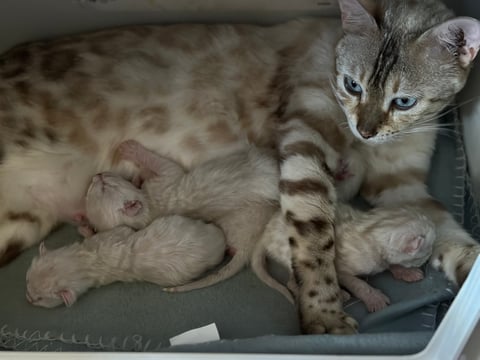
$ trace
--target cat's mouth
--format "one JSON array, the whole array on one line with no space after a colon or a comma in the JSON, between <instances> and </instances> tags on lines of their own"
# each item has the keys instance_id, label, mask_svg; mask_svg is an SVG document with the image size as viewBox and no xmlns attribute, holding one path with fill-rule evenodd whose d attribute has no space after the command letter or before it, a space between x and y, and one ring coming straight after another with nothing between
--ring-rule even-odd
<instances>
[{"instance_id":1,"label":"cat's mouth","mask_svg":"<svg viewBox=\"0 0 480 360\"><path fill-rule=\"evenodd\" d=\"M381 133L377 130L367 133L368 132L361 133L356 125L352 121L348 120L348 125L351 132L355 138L368 145L374 146L383 144L394 141L396 137L392 135L388 135Z\"/></svg>"}]
</instances>

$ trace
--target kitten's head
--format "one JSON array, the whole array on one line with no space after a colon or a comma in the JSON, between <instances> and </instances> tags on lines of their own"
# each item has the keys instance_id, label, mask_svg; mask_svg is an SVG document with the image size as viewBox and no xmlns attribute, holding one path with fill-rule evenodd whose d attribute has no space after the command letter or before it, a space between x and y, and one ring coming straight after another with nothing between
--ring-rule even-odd
<instances>
[{"instance_id":1,"label":"kitten's head","mask_svg":"<svg viewBox=\"0 0 480 360\"><path fill-rule=\"evenodd\" d=\"M385 249L386 259L389 264L401 265L405 267L418 267L424 264L431 256L436 235L435 227L433 223L423 215L411 209L406 209L403 211L399 212L397 216L392 220L391 227L386 233L389 237Z\"/></svg>"},{"instance_id":2,"label":"kitten's head","mask_svg":"<svg viewBox=\"0 0 480 360\"><path fill-rule=\"evenodd\" d=\"M70 306L75 303L78 297L93 285L92 280L88 278L87 274L76 266L78 259L81 255L78 251L79 247L75 244L71 246L50 251L47 251L43 243L41 243L38 257L34 258L31 265L26 274L26 296L28 301L34 305L49 308L55 307L63 304Z\"/></svg>"},{"instance_id":3,"label":"kitten's head","mask_svg":"<svg viewBox=\"0 0 480 360\"><path fill-rule=\"evenodd\" d=\"M87 192L86 199L86 215L90 224L94 227L96 231L103 231L119 225L126 225L135 229L140 229L146 226L150 216L149 209L149 205L143 192L128 181L121 177L114 174L105 172L94 176Z\"/></svg>"},{"instance_id":4,"label":"kitten's head","mask_svg":"<svg viewBox=\"0 0 480 360\"><path fill-rule=\"evenodd\" d=\"M386 142L408 133L429 130L438 113L448 105L465 84L472 62L477 54L480 44L480 22L475 19L466 17L453 18L451 12L438 0L385 0L381 1L361 0L338 0L341 8L344 34L336 49L336 78L334 85L336 96L346 115L350 129L357 138L369 144L377 144Z\"/></svg>"}]
</instances>

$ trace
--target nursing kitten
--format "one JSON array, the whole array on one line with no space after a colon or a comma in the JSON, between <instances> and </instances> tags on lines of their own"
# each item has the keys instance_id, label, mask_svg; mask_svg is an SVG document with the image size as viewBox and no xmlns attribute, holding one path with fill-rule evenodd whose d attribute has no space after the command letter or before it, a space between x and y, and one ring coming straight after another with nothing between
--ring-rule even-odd
<instances>
[{"instance_id":1,"label":"nursing kitten","mask_svg":"<svg viewBox=\"0 0 480 360\"><path fill-rule=\"evenodd\" d=\"M356 322L343 312L334 264L334 225L337 191L328 170L331 165L340 161L352 146L358 147L366 169L359 190L373 206L410 204L430 218L438 229L431 263L459 285L463 282L480 251L480 247L454 220L447 210L428 194L425 183L437 131L423 131L425 124L435 124L437 116L463 87L480 45L480 24L473 18L455 18L440 0L339 0L343 19L305 19L272 26L214 25L135 26L28 44L14 48L0 58L0 194L1 202L0 243L1 263L8 262L24 249L38 242L59 222L71 220L84 210L83 198L90 180L97 172L114 171L128 177L132 170L123 162L116 162L113 154L119 143L127 139L135 139L147 147L180 163L186 168L249 146L270 147L277 149L280 171L280 207L288 226L286 237L292 239L292 257L299 285L298 305L303 333L354 333ZM312 268L304 267L304 263L318 264Z\"/></svg>"},{"instance_id":2,"label":"nursing kitten","mask_svg":"<svg viewBox=\"0 0 480 360\"><path fill-rule=\"evenodd\" d=\"M336 250L335 265L340 284L358 298L363 301L369 312L378 311L390 303L390 299L379 290L372 288L369 284L356 276L363 275L372 275L389 269L395 278L406 281L417 281L423 279L423 272L418 267L425 263L431 255L435 236L435 228L433 223L426 217L417 212L414 208L378 208L367 211L361 211L344 204L338 204L336 219L336 237L335 244ZM252 258L252 269L262 281L283 294L289 301L293 301L291 293L296 294L295 281L289 280L290 291L267 273L265 263L266 257L271 257L288 269L293 276L290 244L286 240L281 230L287 225L281 215L277 214L268 225L260 241L256 246ZM313 264L303 264L308 268Z\"/></svg>"},{"instance_id":3,"label":"nursing kitten","mask_svg":"<svg viewBox=\"0 0 480 360\"><path fill-rule=\"evenodd\" d=\"M276 186L279 176L278 167L274 157L255 148L238 152L208 161L187 172L178 164L164 157L155 154L134 141L126 141L119 146L120 158L133 161L144 174L149 174L139 189L127 180L113 174L105 173L99 174L94 177L86 195L86 216L95 230L102 231L123 224L139 230L156 218L176 214L212 222L222 229L232 258L226 265L202 278L181 286L169 288L169 291L187 291L212 285L229 278L236 274L249 263L253 249L273 214L278 210L278 190Z\"/></svg>"},{"instance_id":4,"label":"nursing kitten","mask_svg":"<svg viewBox=\"0 0 480 360\"><path fill-rule=\"evenodd\" d=\"M293 302L289 291L269 276L264 263L265 251L281 261L291 271L291 252L285 234L287 227L280 212L273 212L273 206L279 195L275 186L279 176L277 166L273 158L255 148L209 161L187 172L178 164L147 149L137 142L130 140L119 145L119 158L132 161L138 166L141 173L148 174L140 190L127 181L111 174L100 174L95 176L87 193L86 207L88 218L92 219L92 225L102 231L123 224L136 228L141 228L149 224L155 217L173 214L187 215L215 222L224 230L229 247L235 251L234 259L222 269L192 283L167 289L169 291L187 291L213 285L234 275L251 260L253 270L262 281L276 289ZM336 244L337 248L336 267L340 277L340 283L364 301L369 309L377 310L386 305L387 298L377 290L370 289L367 284L352 275L374 274L387 269L389 265L418 266L424 263L431 254L435 231L433 223L412 209L376 209L367 213L353 209L350 205L339 204L336 217ZM238 234L237 228L230 228L231 224L239 224L231 218L245 209L257 217L261 214L273 215L260 239L265 223L254 222L253 232L258 237L250 236L252 224L245 223L238 227L243 230L240 236L229 238L234 234ZM342 182L347 179L343 169L331 169ZM404 272L418 274L419 269ZM402 269L397 266L397 273Z\"/></svg>"},{"instance_id":5,"label":"nursing kitten","mask_svg":"<svg viewBox=\"0 0 480 360\"><path fill-rule=\"evenodd\" d=\"M224 258L225 246L224 235L216 226L180 216L170 216L156 219L147 227L138 231L126 226L120 226L94 235L80 242L47 252L42 242L39 256L34 258L26 276L27 291L26 292L27 300L34 305L50 308L63 304L70 306L88 289L105 285L115 282L145 281L164 286L180 285L191 281L219 263Z\"/></svg>"}]
</instances>

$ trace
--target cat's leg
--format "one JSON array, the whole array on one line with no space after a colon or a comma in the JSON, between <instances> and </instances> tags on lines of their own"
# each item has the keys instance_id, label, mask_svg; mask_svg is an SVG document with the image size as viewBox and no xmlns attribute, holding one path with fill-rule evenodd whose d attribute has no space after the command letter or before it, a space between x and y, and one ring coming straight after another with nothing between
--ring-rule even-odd
<instances>
[{"instance_id":1,"label":"cat's leg","mask_svg":"<svg viewBox=\"0 0 480 360\"><path fill-rule=\"evenodd\" d=\"M324 139L336 139L332 136L322 136L321 131L327 129L330 124L326 125L317 118L301 112L297 117L293 113L280 129L282 136L279 145L279 151L281 156L279 185L281 210L287 225L286 235L291 246L293 274L298 285L298 305L303 333L324 333L347 334L355 333L358 325L355 320L343 311L343 306L334 263L335 251L335 218L336 196L332 173L340 158ZM308 119L312 120L305 124Z\"/></svg>"},{"instance_id":2,"label":"cat's leg","mask_svg":"<svg viewBox=\"0 0 480 360\"><path fill-rule=\"evenodd\" d=\"M390 299L384 294L379 290L372 287L369 284L357 277L349 274L343 274L339 273L338 277L340 284L356 297L362 301L366 305L368 312L375 312L380 310L384 308L390 304Z\"/></svg>"},{"instance_id":3,"label":"cat's leg","mask_svg":"<svg viewBox=\"0 0 480 360\"><path fill-rule=\"evenodd\" d=\"M412 268L407 268L400 265L390 265L389 269L395 279L396 279L408 282L414 282L422 280L424 278L424 274L422 270L419 268L414 267Z\"/></svg>"}]
</instances>

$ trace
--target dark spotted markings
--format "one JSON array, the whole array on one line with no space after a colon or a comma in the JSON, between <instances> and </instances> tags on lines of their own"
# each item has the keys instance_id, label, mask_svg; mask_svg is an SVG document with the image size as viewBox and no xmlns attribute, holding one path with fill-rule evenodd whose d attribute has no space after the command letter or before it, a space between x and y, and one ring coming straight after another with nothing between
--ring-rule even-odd
<instances>
[{"instance_id":1,"label":"dark spotted markings","mask_svg":"<svg viewBox=\"0 0 480 360\"><path fill-rule=\"evenodd\" d=\"M8 220L13 221L23 221L33 223L40 223L40 219L36 216L30 213L26 212L8 212L6 216Z\"/></svg>"},{"instance_id":2,"label":"dark spotted markings","mask_svg":"<svg viewBox=\"0 0 480 360\"><path fill-rule=\"evenodd\" d=\"M5 79L9 79L17 77L25 73L32 61L32 55L28 50L23 48L14 49L7 53L0 62L0 72L1 76Z\"/></svg>"},{"instance_id":3,"label":"dark spotted markings","mask_svg":"<svg viewBox=\"0 0 480 360\"><path fill-rule=\"evenodd\" d=\"M48 80L55 81L61 80L65 75L65 74L79 63L80 59L76 51L69 49L62 49L64 50L52 51L51 53L44 55L41 64L41 68L43 76Z\"/></svg>"},{"instance_id":4,"label":"dark spotted markings","mask_svg":"<svg viewBox=\"0 0 480 360\"><path fill-rule=\"evenodd\" d=\"M290 211L287 211L285 215L286 221L294 226L298 233L302 236L304 236L308 234L315 233L319 234L325 232L328 228L333 226L332 224L322 218L316 217L308 221L301 221L296 219L294 214Z\"/></svg>"},{"instance_id":5,"label":"dark spotted markings","mask_svg":"<svg viewBox=\"0 0 480 360\"><path fill-rule=\"evenodd\" d=\"M312 179L305 179L301 180L295 181L283 180L279 181L279 189L281 193L286 194L292 196L296 195L309 194L315 194L328 195L328 189L326 185L320 181Z\"/></svg>"},{"instance_id":6,"label":"dark spotted markings","mask_svg":"<svg viewBox=\"0 0 480 360\"><path fill-rule=\"evenodd\" d=\"M328 285L329 285L333 284L334 280L331 276L327 275L324 278L325 283Z\"/></svg>"},{"instance_id":7,"label":"dark spotted markings","mask_svg":"<svg viewBox=\"0 0 480 360\"><path fill-rule=\"evenodd\" d=\"M3 254L0 254L0 267L5 265L9 263L19 255L23 249L23 248L20 241L15 241L10 244L9 245Z\"/></svg>"}]
</instances>

